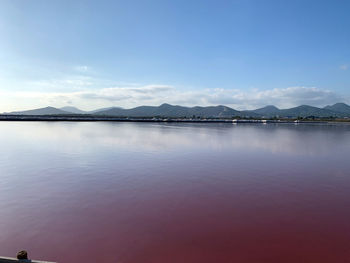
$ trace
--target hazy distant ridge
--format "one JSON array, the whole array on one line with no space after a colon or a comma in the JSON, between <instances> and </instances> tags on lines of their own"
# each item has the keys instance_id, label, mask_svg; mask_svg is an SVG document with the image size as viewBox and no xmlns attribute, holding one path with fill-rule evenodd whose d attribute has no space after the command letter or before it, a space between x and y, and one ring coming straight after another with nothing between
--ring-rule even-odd
<instances>
[{"instance_id":1,"label":"hazy distant ridge","mask_svg":"<svg viewBox=\"0 0 350 263\"><path fill-rule=\"evenodd\" d=\"M22 111L17 111L8 113L6 114L17 115L54 115L69 114L73 114L70 112L66 111L52 107L46 107L44 108L37 109Z\"/></svg>"},{"instance_id":2,"label":"hazy distant ridge","mask_svg":"<svg viewBox=\"0 0 350 263\"><path fill-rule=\"evenodd\" d=\"M289 117L293 118L300 117L350 117L350 106L344 103L337 103L335 104L320 108L307 105L303 105L287 109L280 109L272 105L254 110L239 111L223 105L202 107L198 106L194 107L187 107L175 105L165 104L158 106L141 106L129 109L125 109L117 107L99 109L92 111L83 111L75 107L65 107L61 108L47 107L38 109L23 111L12 112L7 114L28 115L56 115L79 114L84 114L109 116L132 117L186 117L198 117L205 118L216 117L220 118L241 117L257 117L261 118L284 117Z\"/></svg>"}]
</instances>

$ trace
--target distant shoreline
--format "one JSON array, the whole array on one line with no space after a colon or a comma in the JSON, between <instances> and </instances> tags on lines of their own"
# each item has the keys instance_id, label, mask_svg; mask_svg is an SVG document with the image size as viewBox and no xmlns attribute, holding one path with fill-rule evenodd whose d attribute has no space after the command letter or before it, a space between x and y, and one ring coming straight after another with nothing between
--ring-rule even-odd
<instances>
[{"instance_id":1,"label":"distant shoreline","mask_svg":"<svg viewBox=\"0 0 350 263\"><path fill-rule=\"evenodd\" d=\"M151 118L147 117L127 117L105 116L77 115L10 115L0 115L0 121L56 121L89 122L159 122L190 123L263 123L261 124L270 123L337 123L350 123L350 120L346 119L263 119L253 118L245 119L237 118L239 119L227 118L187 118L155 117Z\"/></svg>"},{"instance_id":2,"label":"distant shoreline","mask_svg":"<svg viewBox=\"0 0 350 263\"><path fill-rule=\"evenodd\" d=\"M93 111L83 111L74 107L67 107L57 108L49 106L44 108L29 110L3 113L3 115L48 116L86 116L99 117L134 118L150 119L159 118L183 119L187 121L191 119L250 119L289 120L294 119L330 121L337 120L350 120L350 106L344 103L338 103L321 108L305 105L287 109L279 109L273 105L269 105L255 110L243 110L239 111L223 105L202 107L198 106L192 107L186 107L178 105L172 105L164 103L159 106L139 106L134 108L126 109L116 107L97 109Z\"/></svg>"}]
</instances>

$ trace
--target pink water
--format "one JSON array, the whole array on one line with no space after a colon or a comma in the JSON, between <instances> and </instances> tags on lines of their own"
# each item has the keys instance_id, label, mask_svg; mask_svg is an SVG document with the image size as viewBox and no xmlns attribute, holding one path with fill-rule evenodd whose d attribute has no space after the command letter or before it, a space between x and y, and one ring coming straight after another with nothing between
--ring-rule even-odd
<instances>
[{"instance_id":1,"label":"pink water","mask_svg":"<svg viewBox=\"0 0 350 263\"><path fill-rule=\"evenodd\" d=\"M0 256L14 256L19 249L27 249L31 258L63 262L101 262L146 263L227 262L250 263L341 263L350 262L350 125L234 125L103 123L88 123L2 122L0 126Z\"/></svg>"}]
</instances>

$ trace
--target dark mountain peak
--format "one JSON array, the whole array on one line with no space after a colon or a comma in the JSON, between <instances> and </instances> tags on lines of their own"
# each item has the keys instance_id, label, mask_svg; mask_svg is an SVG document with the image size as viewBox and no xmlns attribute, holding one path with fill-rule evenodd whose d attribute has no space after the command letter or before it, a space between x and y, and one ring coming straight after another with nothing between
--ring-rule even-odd
<instances>
[{"instance_id":1,"label":"dark mountain peak","mask_svg":"<svg viewBox=\"0 0 350 263\"><path fill-rule=\"evenodd\" d=\"M116 109L124 109L121 107L114 106L112 107L108 107L95 110L96 111L103 110Z\"/></svg>"},{"instance_id":2,"label":"dark mountain peak","mask_svg":"<svg viewBox=\"0 0 350 263\"><path fill-rule=\"evenodd\" d=\"M263 116L272 117L278 115L279 115L280 111L280 109L279 109L273 105L268 105L266 106L249 112L254 112L255 114L259 114Z\"/></svg>"},{"instance_id":3,"label":"dark mountain peak","mask_svg":"<svg viewBox=\"0 0 350 263\"><path fill-rule=\"evenodd\" d=\"M348 104L342 102L340 103L336 103L332 106L343 106L350 107Z\"/></svg>"},{"instance_id":4,"label":"dark mountain peak","mask_svg":"<svg viewBox=\"0 0 350 263\"><path fill-rule=\"evenodd\" d=\"M314 106L306 105L305 105L301 105L296 107L290 108L293 109L320 109Z\"/></svg>"},{"instance_id":5,"label":"dark mountain peak","mask_svg":"<svg viewBox=\"0 0 350 263\"><path fill-rule=\"evenodd\" d=\"M324 109L331 110L337 112L343 113L350 114L350 106L344 103L337 103L333 105L329 105L325 107L324 108Z\"/></svg>"},{"instance_id":6,"label":"dark mountain peak","mask_svg":"<svg viewBox=\"0 0 350 263\"><path fill-rule=\"evenodd\" d=\"M280 109L273 105L268 105L259 109L273 110L278 110Z\"/></svg>"},{"instance_id":7,"label":"dark mountain peak","mask_svg":"<svg viewBox=\"0 0 350 263\"><path fill-rule=\"evenodd\" d=\"M344 103L340 102L342 103L336 103L332 105L325 106L324 108L328 108L327 109L331 108L342 107L350 107L348 104Z\"/></svg>"},{"instance_id":8,"label":"dark mountain peak","mask_svg":"<svg viewBox=\"0 0 350 263\"><path fill-rule=\"evenodd\" d=\"M293 108L281 110L281 116L292 117L307 117L311 116L318 117L325 117L338 116L338 114L334 111L327 109L306 105L301 105Z\"/></svg>"},{"instance_id":9,"label":"dark mountain peak","mask_svg":"<svg viewBox=\"0 0 350 263\"><path fill-rule=\"evenodd\" d=\"M173 107L173 105L166 103L164 103L159 106L159 107L163 108L168 107Z\"/></svg>"},{"instance_id":10,"label":"dark mountain peak","mask_svg":"<svg viewBox=\"0 0 350 263\"><path fill-rule=\"evenodd\" d=\"M304 105L300 105L293 108L309 108L313 107L313 106L302 104Z\"/></svg>"},{"instance_id":11,"label":"dark mountain peak","mask_svg":"<svg viewBox=\"0 0 350 263\"><path fill-rule=\"evenodd\" d=\"M232 111L233 109L229 107L221 105L219 106L222 110L223 108L223 111Z\"/></svg>"}]
</instances>

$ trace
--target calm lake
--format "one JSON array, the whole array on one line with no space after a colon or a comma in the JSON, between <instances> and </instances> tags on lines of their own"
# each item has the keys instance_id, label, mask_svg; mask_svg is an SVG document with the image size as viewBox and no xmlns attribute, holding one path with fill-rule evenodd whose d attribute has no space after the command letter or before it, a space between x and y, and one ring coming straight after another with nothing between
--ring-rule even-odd
<instances>
[{"instance_id":1,"label":"calm lake","mask_svg":"<svg viewBox=\"0 0 350 263\"><path fill-rule=\"evenodd\" d=\"M62 262L101 262L146 263L228 262L247 263L350 263L350 125L288 124L193 124L48 122L0 122L0 256L15 256L20 249L28 249L30 258Z\"/></svg>"}]
</instances>

